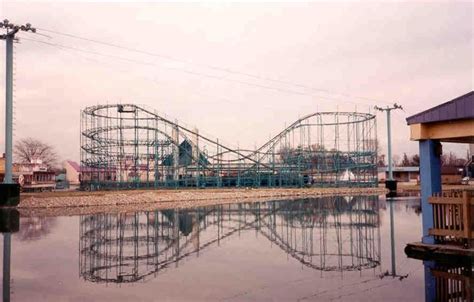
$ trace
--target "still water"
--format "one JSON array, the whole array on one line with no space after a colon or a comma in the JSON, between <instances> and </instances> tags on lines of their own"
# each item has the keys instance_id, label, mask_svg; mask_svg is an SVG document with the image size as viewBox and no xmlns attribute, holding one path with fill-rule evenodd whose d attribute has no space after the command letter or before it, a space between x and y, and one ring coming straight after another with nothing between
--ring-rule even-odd
<instances>
[{"instance_id":1,"label":"still water","mask_svg":"<svg viewBox=\"0 0 474 302\"><path fill-rule=\"evenodd\" d=\"M425 299L424 269L421 261L407 258L404 253L406 243L421 240L421 218L418 198L402 198L390 203L378 196L360 196L356 197L328 197L312 199L212 206L203 208L110 214L100 214L66 217L20 217L20 230L11 236L11 270L10 301L334 301L421 301Z\"/></svg>"}]
</instances>

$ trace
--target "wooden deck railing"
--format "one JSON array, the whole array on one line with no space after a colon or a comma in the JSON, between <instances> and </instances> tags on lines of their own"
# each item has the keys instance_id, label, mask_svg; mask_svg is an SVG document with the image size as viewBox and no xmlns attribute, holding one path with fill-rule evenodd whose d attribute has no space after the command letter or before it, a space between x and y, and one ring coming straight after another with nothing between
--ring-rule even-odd
<instances>
[{"instance_id":1,"label":"wooden deck railing","mask_svg":"<svg viewBox=\"0 0 474 302\"><path fill-rule=\"evenodd\" d=\"M429 198L429 202L433 207L433 228L429 229L429 234L434 236L437 242L444 243L461 243L467 246L471 245L471 241L474 237L474 197L472 191L453 191L449 192L444 192Z\"/></svg>"},{"instance_id":2,"label":"wooden deck railing","mask_svg":"<svg viewBox=\"0 0 474 302\"><path fill-rule=\"evenodd\" d=\"M469 268L456 267L446 268L439 267L431 270L431 272L436 281L436 301L452 301L471 302L473 298L473 278Z\"/></svg>"}]
</instances>

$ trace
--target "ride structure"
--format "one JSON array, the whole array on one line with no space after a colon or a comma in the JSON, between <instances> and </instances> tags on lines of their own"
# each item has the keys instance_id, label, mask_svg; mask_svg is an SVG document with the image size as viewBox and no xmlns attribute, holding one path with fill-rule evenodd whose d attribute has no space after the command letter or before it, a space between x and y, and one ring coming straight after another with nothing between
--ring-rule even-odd
<instances>
[{"instance_id":1,"label":"ride structure","mask_svg":"<svg viewBox=\"0 0 474 302\"><path fill-rule=\"evenodd\" d=\"M312 199L219 205L200 208L184 209L171 209L159 211L85 215L80 217L79 260L80 277L87 281L97 283L124 283L145 282L187 263L215 249L224 248L225 243L242 237L253 238L258 234L268 245L277 247L276 255L279 250L309 269L325 272L336 272L340 274L373 269L380 266L380 214L378 196L332 196Z\"/></svg>"},{"instance_id":2,"label":"ride structure","mask_svg":"<svg viewBox=\"0 0 474 302\"><path fill-rule=\"evenodd\" d=\"M225 145L216 138L201 134L198 129L189 127L145 107L132 104L114 104L88 107L81 111L81 187L86 190L111 189L203 187L252 187L329 186L372 187L378 184L376 163L377 153L376 122L374 115L368 113L346 112L319 112L300 118L261 146L253 150Z\"/></svg>"}]
</instances>

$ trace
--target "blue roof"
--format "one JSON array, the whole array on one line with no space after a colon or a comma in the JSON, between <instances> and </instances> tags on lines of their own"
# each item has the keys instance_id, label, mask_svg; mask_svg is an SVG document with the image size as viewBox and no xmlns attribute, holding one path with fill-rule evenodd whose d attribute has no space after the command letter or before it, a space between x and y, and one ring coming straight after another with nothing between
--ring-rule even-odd
<instances>
[{"instance_id":1,"label":"blue roof","mask_svg":"<svg viewBox=\"0 0 474 302\"><path fill-rule=\"evenodd\" d=\"M391 168L393 172L419 172L419 167L417 166L395 166ZM388 166L383 166L385 167L378 167L378 172L388 172Z\"/></svg>"},{"instance_id":2,"label":"blue roof","mask_svg":"<svg viewBox=\"0 0 474 302\"><path fill-rule=\"evenodd\" d=\"M448 102L439 105L414 115L407 118L407 125L422 123L427 123L436 122L457 120L464 119L474 119L474 90L464 95L458 97Z\"/></svg>"}]
</instances>

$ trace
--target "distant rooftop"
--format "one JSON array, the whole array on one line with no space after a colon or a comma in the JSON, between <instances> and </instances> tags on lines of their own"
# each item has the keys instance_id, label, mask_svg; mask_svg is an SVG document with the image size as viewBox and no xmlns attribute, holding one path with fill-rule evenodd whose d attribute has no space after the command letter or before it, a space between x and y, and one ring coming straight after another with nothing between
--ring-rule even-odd
<instances>
[{"instance_id":1,"label":"distant rooftop","mask_svg":"<svg viewBox=\"0 0 474 302\"><path fill-rule=\"evenodd\" d=\"M65 161L74 169L75 169L76 172L80 172L81 170L81 168L77 162L70 160Z\"/></svg>"},{"instance_id":2,"label":"distant rooftop","mask_svg":"<svg viewBox=\"0 0 474 302\"><path fill-rule=\"evenodd\" d=\"M105 167L99 168L101 167L89 167L81 165L80 166L77 162L70 160L66 160L66 164L67 163L77 172L91 172L104 171L115 172L117 171L116 167L112 166ZM140 164L137 166L137 170L142 171L147 171L148 169L147 165L145 164ZM133 170L134 168L133 164L127 163L121 168L125 170L129 169Z\"/></svg>"},{"instance_id":3,"label":"distant rooftop","mask_svg":"<svg viewBox=\"0 0 474 302\"><path fill-rule=\"evenodd\" d=\"M392 170L394 171L392 172L419 172L419 167L417 166L394 166ZM388 166L383 166L385 167L378 167L378 172L388 172Z\"/></svg>"},{"instance_id":4,"label":"distant rooftop","mask_svg":"<svg viewBox=\"0 0 474 302\"><path fill-rule=\"evenodd\" d=\"M452 100L429 109L409 117L406 119L408 125L415 124L420 124L436 122L456 120L467 119L474 119L474 90L468 93L458 97Z\"/></svg>"}]
</instances>

